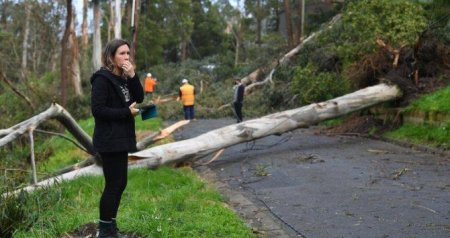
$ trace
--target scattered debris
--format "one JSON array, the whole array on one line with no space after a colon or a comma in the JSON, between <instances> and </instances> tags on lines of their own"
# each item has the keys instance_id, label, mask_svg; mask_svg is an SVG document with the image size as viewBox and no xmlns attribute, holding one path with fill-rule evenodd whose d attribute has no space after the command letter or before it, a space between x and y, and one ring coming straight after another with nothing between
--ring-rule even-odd
<instances>
[{"instance_id":1,"label":"scattered debris","mask_svg":"<svg viewBox=\"0 0 450 238\"><path fill-rule=\"evenodd\" d=\"M383 150L373 149L368 149L367 151L371 153L378 154L391 154L392 152L387 151Z\"/></svg>"},{"instance_id":2,"label":"scattered debris","mask_svg":"<svg viewBox=\"0 0 450 238\"><path fill-rule=\"evenodd\" d=\"M407 172L411 170L407 168L401 168L403 169L398 169L391 174L393 175L392 178L394 180L398 180L400 177L401 176Z\"/></svg>"},{"instance_id":3,"label":"scattered debris","mask_svg":"<svg viewBox=\"0 0 450 238\"><path fill-rule=\"evenodd\" d=\"M317 163L321 163L326 162L322 159L321 159L316 155L311 154L309 155L301 155L298 159L299 161L304 162L309 162L311 164Z\"/></svg>"}]
</instances>

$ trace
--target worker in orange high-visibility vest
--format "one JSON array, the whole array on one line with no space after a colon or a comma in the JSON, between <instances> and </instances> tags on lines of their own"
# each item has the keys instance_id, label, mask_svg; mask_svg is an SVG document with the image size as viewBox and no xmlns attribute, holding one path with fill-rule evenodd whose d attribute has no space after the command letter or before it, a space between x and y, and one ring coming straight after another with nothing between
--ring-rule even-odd
<instances>
[{"instance_id":1,"label":"worker in orange high-visibility vest","mask_svg":"<svg viewBox=\"0 0 450 238\"><path fill-rule=\"evenodd\" d=\"M146 96L150 101L152 98L152 97L154 90L155 86L157 83L157 79L154 77L153 77L151 73L148 73L145 79L144 80L144 91Z\"/></svg>"},{"instance_id":2,"label":"worker in orange high-visibility vest","mask_svg":"<svg viewBox=\"0 0 450 238\"><path fill-rule=\"evenodd\" d=\"M182 85L179 90L179 96L177 100L178 101L182 100L181 101L183 105L184 117L185 120L190 120L194 119L194 104L196 91L195 93L195 87L189 83L187 79L183 79L182 81Z\"/></svg>"}]
</instances>

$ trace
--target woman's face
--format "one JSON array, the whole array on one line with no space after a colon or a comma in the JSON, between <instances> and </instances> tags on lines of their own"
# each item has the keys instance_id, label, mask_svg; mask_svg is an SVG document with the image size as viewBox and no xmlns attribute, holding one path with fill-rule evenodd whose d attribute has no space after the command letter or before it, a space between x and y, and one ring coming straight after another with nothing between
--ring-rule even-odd
<instances>
[{"instance_id":1,"label":"woman's face","mask_svg":"<svg viewBox=\"0 0 450 238\"><path fill-rule=\"evenodd\" d=\"M129 45L124 44L117 49L115 53L114 58L115 67L121 69L125 62L129 61L130 57L130 50L128 46Z\"/></svg>"}]
</instances>

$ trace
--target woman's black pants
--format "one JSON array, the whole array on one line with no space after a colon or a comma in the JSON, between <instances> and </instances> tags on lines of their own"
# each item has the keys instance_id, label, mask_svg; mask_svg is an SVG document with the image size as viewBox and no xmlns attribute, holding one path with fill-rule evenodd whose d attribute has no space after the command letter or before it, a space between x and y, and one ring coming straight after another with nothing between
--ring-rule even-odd
<instances>
[{"instance_id":1,"label":"woman's black pants","mask_svg":"<svg viewBox=\"0 0 450 238\"><path fill-rule=\"evenodd\" d=\"M125 189L127 184L128 160L128 152L109 152L107 153L100 153L103 163L103 170L105 181L105 186L100 201L100 220L105 221L110 221L117 216L117 212L119 207L122 194Z\"/></svg>"}]
</instances>

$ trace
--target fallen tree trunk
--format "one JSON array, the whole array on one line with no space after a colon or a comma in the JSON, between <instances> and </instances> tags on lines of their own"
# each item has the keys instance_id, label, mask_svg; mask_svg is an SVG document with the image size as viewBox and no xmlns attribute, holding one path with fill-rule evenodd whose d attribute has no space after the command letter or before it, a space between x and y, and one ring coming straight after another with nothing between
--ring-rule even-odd
<instances>
[{"instance_id":1,"label":"fallen tree trunk","mask_svg":"<svg viewBox=\"0 0 450 238\"><path fill-rule=\"evenodd\" d=\"M143 167L154 168L167 164L181 161L189 159L195 160L212 153L239 143L241 143L276 134L281 134L285 132L315 124L321 121L341 116L345 114L366 108L379 103L389 101L399 97L403 94L397 86L382 83L378 85L359 90L353 93L349 94L324 102L312 104L302 107L265 116L257 119L251 120L217 129L203 134L194 138L158 146L135 153L129 154L129 158L134 158L129 164L129 169L139 168ZM37 184L15 191L14 194L22 190L30 191L43 186L50 186L56 182L64 180L72 180L84 175L93 175L102 174L101 168L95 164L90 166L42 181Z\"/></svg>"},{"instance_id":2,"label":"fallen tree trunk","mask_svg":"<svg viewBox=\"0 0 450 238\"><path fill-rule=\"evenodd\" d=\"M155 147L129 155L142 159L133 162L132 167L149 167L154 168L164 164L178 162L187 159L197 159L219 150L236 144L253 140L275 134L279 134L299 128L315 124L321 121L337 117L383 102L392 100L401 96L401 90L395 85L380 84L375 86L370 87L324 102L312 104L299 108L277 113L214 130L190 139Z\"/></svg>"},{"instance_id":3,"label":"fallen tree trunk","mask_svg":"<svg viewBox=\"0 0 450 238\"><path fill-rule=\"evenodd\" d=\"M73 118L68 111L67 111L61 106L55 103L51 103L53 104L45 111L31 118L13 126L7 129L0 130L0 147L14 140L21 135L27 132L29 128L36 128L42 123L46 121L51 119L55 119L59 121L77 140L86 150L90 155L95 155L95 151L92 142L92 140L76 122Z\"/></svg>"}]
</instances>

